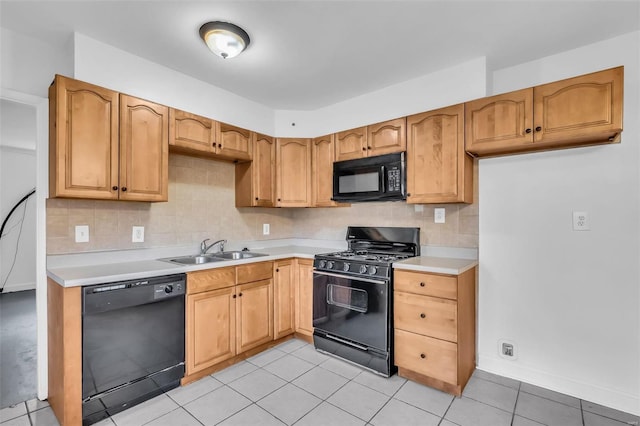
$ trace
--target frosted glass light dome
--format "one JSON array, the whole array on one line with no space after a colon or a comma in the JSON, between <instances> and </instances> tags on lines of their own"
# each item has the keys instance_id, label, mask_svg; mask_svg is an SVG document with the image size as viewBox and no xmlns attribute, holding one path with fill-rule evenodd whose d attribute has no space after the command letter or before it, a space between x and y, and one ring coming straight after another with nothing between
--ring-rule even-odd
<instances>
[{"instance_id":1,"label":"frosted glass light dome","mask_svg":"<svg viewBox=\"0 0 640 426\"><path fill-rule=\"evenodd\" d=\"M199 32L201 37L211 51L218 56L222 57L223 59L232 58L238 55L248 47L250 39L247 33L241 28L233 24L219 21L205 23L200 28Z\"/></svg>"}]
</instances>

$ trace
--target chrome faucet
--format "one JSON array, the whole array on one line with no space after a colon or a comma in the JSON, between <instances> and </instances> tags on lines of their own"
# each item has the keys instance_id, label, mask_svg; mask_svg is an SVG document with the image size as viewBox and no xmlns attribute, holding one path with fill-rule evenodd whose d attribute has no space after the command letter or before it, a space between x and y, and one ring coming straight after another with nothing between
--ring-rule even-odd
<instances>
[{"instance_id":1,"label":"chrome faucet","mask_svg":"<svg viewBox=\"0 0 640 426\"><path fill-rule=\"evenodd\" d=\"M219 244L220 248L219 252L223 252L224 250L224 246L227 242L226 238L221 240L216 241L209 245L208 246L206 242L210 240L207 238L202 241L200 245L200 255L205 255L209 249L210 249L217 244Z\"/></svg>"}]
</instances>

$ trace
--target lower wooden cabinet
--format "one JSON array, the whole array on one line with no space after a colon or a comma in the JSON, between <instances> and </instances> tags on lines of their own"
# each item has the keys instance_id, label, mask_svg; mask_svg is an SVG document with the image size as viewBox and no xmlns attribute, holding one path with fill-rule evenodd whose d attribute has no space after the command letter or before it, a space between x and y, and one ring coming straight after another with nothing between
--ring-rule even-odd
<instances>
[{"instance_id":1,"label":"lower wooden cabinet","mask_svg":"<svg viewBox=\"0 0 640 426\"><path fill-rule=\"evenodd\" d=\"M274 338L277 339L294 333L295 325L295 288L294 259L285 259L274 262Z\"/></svg>"},{"instance_id":2,"label":"lower wooden cabinet","mask_svg":"<svg viewBox=\"0 0 640 426\"><path fill-rule=\"evenodd\" d=\"M187 296L187 311L186 355L187 375L195 373L230 358L236 354L236 305L234 284L232 282L230 287L218 290L213 290Z\"/></svg>"},{"instance_id":3,"label":"lower wooden cabinet","mask_svg":"<svg viewBox=\"0 0 640 426\"><path fill-rule=\"evenodd\" d=\"M394 274L394 358L400 376L422 383L459 396L464 388L475 368L475 293L476 267L456 276L452 276L396 270Z\"/></svg>"},{"instance_id":4,"label":"lower wooden cabinet","mask_svg":"<svg viewBox=\"0 0 640 426\"><path fill-rule=\"evenodd\" d=\"M240 353L273 340L274 333L273 326L273 283L271 279L268 279L236 286L236 331L237 339L236 352Z\"/></svg>"},{"instance_id":5,"label":"lower wooden cabinet","mask_svg":"<svg viewBox=\"0 0 640 426\"><path fill-rule=\"evenodd\" d=\"M296 308L295 330L298 334L306 336L310 338L313 334L313 259L297 259L297 276L295 292Z\"/></svg>"},{"instance_id":6,"label":"lower wooden cabinet","mask_svg":"<svg viewBox=\"0 0 640 426\"><path fill-rule=\"evenodd\" d=\"M262 262L230 267L213 269L187 273L186 330L186 377L199 373L238 354L273 340L273 297L272 262Z\"/></svg>"}]
</instances>

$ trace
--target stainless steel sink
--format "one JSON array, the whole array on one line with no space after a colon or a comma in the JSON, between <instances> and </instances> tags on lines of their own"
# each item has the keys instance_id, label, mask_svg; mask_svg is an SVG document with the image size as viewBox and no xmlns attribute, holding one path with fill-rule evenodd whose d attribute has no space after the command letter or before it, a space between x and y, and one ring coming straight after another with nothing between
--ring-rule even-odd
<instances>
[{"instance_id":1,"label":"stainless steel sink","mask_svg":"<svg viewBox=\"0 0 640 426\"><path fill-rule=\"evenodd\" d=\"M159 260L188 265L199 264L203 264L228 260L237 260L257 257L266 256L268 254L245 251L225 251L227 252L212 253L204 255L195 255L161 259Z\"/></svg>"},{"instance_id":2,"label":"stainless steel sink","mask_svg":"<svg viewBox=\"0 0 640 426\"><path fill-rule=\"evenodd\" d=\"M265 256L268 254L246 251L225 251L227 252L213 253L209 255L219 259L230 260L235 260L251 258Z\"/></svg>"},{"instance_id":3,"label":"stainless steel sink","mask_svg":"<svg viewBox=\"0 0 640 426\"><path fill-rule=\"evenodd\" d=\"M160 259L167 261L182 264L205 264L207 263L223 261L224 259L216 257L213 257L210 255L203 256L199 255L194 255L192 256L185 256L176 258Z\"/></svg>"}]
</instances>

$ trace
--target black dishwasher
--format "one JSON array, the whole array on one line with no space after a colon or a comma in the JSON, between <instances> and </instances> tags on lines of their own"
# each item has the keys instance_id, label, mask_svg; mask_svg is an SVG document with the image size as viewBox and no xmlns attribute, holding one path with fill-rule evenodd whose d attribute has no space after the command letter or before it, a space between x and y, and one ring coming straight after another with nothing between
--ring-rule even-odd
<instances>
[{"instance_id":1,"label":"black dishwasher","mask_svg":"<svg viewBox=\"0 0 640 426\"><path fill-rule=\"evenodd\" d=\"M185 290L185 274L174 275L88 286L82 289L82 399L83 425L89 425L178 386L184 374Z\"/></svg>"}]
</instances>

